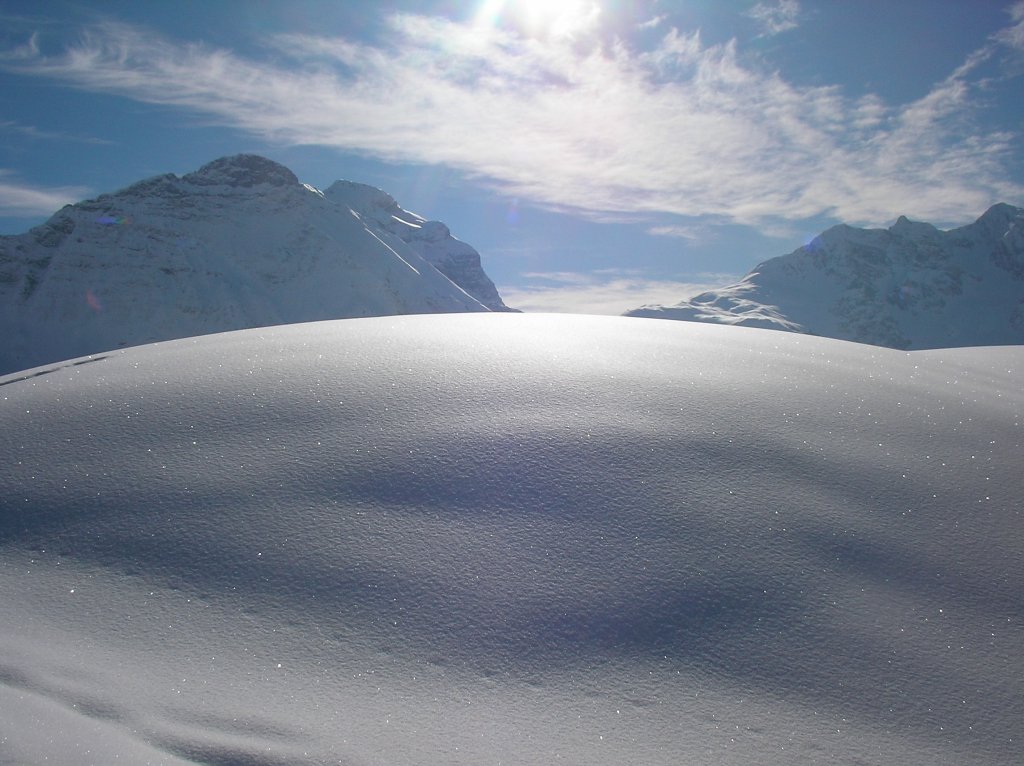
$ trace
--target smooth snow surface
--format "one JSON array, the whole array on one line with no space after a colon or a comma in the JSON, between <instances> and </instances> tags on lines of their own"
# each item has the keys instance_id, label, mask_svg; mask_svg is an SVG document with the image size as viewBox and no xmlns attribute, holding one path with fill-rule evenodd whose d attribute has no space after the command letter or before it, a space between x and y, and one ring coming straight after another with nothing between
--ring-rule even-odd
<instances>
[{"instance_id":1,"label":"smooth snow surface","mask_svg":"<svg viewBox=\"0 0 1024 766\"><path fill-rule=\"evenodd\" d=\"M1024 732L1023 347L908 353L788 333L639 319L489 313L344 320L222 334L134 348L0 378L0 762L8 763L299 764L1006 764L1019 763Z\"/></svg>"}]
</instances>

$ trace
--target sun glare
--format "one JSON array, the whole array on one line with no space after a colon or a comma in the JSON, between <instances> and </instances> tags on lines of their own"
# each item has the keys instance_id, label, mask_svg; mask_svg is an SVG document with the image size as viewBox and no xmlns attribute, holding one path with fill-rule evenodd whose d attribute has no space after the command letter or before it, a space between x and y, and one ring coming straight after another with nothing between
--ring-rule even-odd
<instances>
[{"instance_id":1,"label":"sun glare","mask_svg":"<svg viewBox=\"0 0 1024 766\"><path fill-rule=\"evenodd\" d=\"M531 37L573 37L585 32L594 26L600 13L600 6L591 0L484 0L477 13L477 24L487 26L510 26Z\"/></svg>"}]
</instances>

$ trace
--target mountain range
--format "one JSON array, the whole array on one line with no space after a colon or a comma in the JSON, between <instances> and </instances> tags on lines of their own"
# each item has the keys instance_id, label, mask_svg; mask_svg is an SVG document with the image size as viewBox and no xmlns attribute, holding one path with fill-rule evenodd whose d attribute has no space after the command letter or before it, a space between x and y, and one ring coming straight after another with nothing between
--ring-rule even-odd
<instances>
[{"instance_id":1,"label":"mountain range","mask_svg":"<svg viewBox=\"0 0 1024 766\"><path fill-rule=\"evenodd\" d=\"M404 210L389 194L371 186L342 180L322 191L300 181L289 169L260 155L243 154L217 159L182 177L165 173L118 191L65 207L42 225L20 235L0 237L0 374L122 347L232 330L319 320L403 314L508 311L473 247L453 237L446 225ZM998 203L970 225L946 231L901 217L888 230L834 226L790 254L763 261L738 283L703 293L673 306L649 305L627 312L627 316L706 322L790 331L901 349L1024 344L1024 209Z\"/></svg>"},{"instance_id":2,"label":"mountain range","mask_svg":"<svg viewBox=\"0 0 1024 766\"><path fill-rule=\"evenodd\" d=\"M901 217L889 229L863 229L844 225L834 226L792 253L762 262L736 284L703 293L673 306L649 305L630 311L626 315L778 329L901 349L1024 344L1024 209L997 203L972 224L946 231Z\"/></svg>"},{"instance_id":3,"label":"mountain range","mask_svg":"<svg viewBox=\"0 0 1024 766\"><path fill-rule=\"evenodd\" d=\"M147 179L120 191L64 207L42 225L20 235L0 237L0 374L126 346L237 329L328 319L399 314L508 311L481 265L476 249L452 237L446 225L404 211L388 193L366 185L339 180L324 192L302 183L288 168L260 156L244 154L218 159L183 177L167 174Z\"/></svg>"}]
</instances>

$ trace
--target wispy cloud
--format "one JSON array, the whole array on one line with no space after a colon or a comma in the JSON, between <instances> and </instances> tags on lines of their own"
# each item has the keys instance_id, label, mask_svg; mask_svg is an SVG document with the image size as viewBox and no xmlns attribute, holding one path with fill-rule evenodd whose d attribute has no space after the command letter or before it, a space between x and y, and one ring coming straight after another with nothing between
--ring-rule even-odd
<instances>
[{"instance_id":1,"label":"wispy cloud","mask_svg":"<svg viewBox=\"0 0 1024 766\"><path fill-rule=\"evenodd\" d=\"M684 239L691 242L698 242L704 240L707 236L707 231L705 227L684 225L668 225L666 226L656 226L648 228L647 232L652 235L657 236L676 238Z\"/></svg>"},{"instance_id":2,"label":"wispy cloud","mask_svg":"<svg viewBox=\"0 0 1024 766\"><path fill-rule=\"evenodd\" d=\"M92 144L93 145L111 145L111 141L94 137L71 134L61 131L50 131L33 126L20 124L12 121L0 121L0 132L13 133L31 140L37 140Z\"/></svg>"},{"instance_id":3,"label":"wispy cloud","mask_svg":"<svg viewBox=\"0 0 1024 766\"><path fill-rule=\"evenodd\" d=\"M658 27L666 20L667 16L663 15L658 15L637 24L637 28L642 30L653 29Z\"/></svg>"},{"instance_id":4,"label":"wispy cloud","mask_svg":"<svg viewBox=\"0 0 1024 766\"><path fill-rule=\"evenodd\" d=\"M1012 5L1007 9L1013 23L1008 27L1002 30L995 35L995 39L999 42L1019 51L1024 52L1024 0L1020 0Z\"/></svg>"},{"instance_id":5,"label":"wispy cloud","mask_svg":"<svg viewBox=\"0 0 1024 766\"><path fill-rule=\"evenodd\" d=\"M757 21L761 25L762 36L773 36L797 27L800 10L799 2L795 0L779 0L775 3L765 2L759 2L745 14Z\"/></svg>"},{"instance_id":6,"label":"wispy cloud","mask_svg":"<svg viewBox=\"0 0 1024 766\"><path fill-rule=\"evenodd\" d=\"M527 286L498 287L506 305L530 312L574 313L618 315L646 304L672 305L707 290L734 282L738 276L723 274L700 274L693 280L660 280L647 277L641 272L631 270L607 269L589 273L567 272L534 272L521 275Z\"/></svg>"},{"instance_id":7,"label":"wispy cloud","mask_svg":"<svg viewBox=\"0 0 1024 766\"><path fill-rule=\"evenodd\" d=\"M33 217L50 214L67 204L71 204L89 196L91 191L84 187L39 187L19 182L10 171L0 169L0 217Z\"/></svg>"},{"instance_id":8,"label":"wispy cloud","mask_svg":"<svg viewBox=\"0 0 1024 766\"><path fill-rule=\"evenodd\" d=\"M259 60L227 50L173 42L136 27L110 23L89 29L76 45L53 57L31 44L5 54L2 66L25 74L49 77L68 85L186 109L216 123L234 127L280 143L331 146L392 161L442 164L534 203L605 217L668 213L755 225L827 215L858 224L882 224L898 213L939 223L959 222L997 200L1020 200L1024 188L1008 179L1005 162L1019 149L1019 134L983 129L976 120L979 96L973 57L918 101L894 106L873 95L851 100L837 87L803 87L742 62L735 42L707 46L698 35L671 29L653 50L635 50L621 39L604 45L527 38L501 30L422 16L403 15L390 18L390 41L376 46L339 37L283 35L270 40L273 55ZM994 55L994 44L975 55L981 59Z\"/></svg>"}]
</instances>

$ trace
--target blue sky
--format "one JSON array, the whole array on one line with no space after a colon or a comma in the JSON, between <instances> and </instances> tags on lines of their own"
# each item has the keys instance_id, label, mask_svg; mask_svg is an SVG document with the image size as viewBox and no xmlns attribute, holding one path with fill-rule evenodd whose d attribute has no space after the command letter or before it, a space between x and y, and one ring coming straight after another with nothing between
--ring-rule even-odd
<instances>
[{"instance_id":1,"label":"blue sky","mask_svg":"<svg viewBox=\"0 0 1024 766\"><path fill-rule=\"evenodd\" d=\"M1024 206L1024 2L913 0L894 2L541 0L402 2L8 2L0 2L0 233L16 233L43 221L60 206L164 172L186 173L221 155L254 151L288 165L303 181L322 188L339 178L379 185L411 211L447 222L455 235L475 246L508 304L531 310L619 312L650 302L670 303L743 274L764 259L789 252L835 222L885 227L901 214L947 227L970 222L996 201Z\"/></svg>"}]
</instances>

